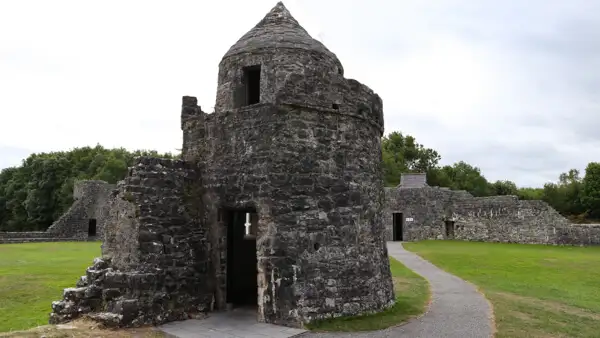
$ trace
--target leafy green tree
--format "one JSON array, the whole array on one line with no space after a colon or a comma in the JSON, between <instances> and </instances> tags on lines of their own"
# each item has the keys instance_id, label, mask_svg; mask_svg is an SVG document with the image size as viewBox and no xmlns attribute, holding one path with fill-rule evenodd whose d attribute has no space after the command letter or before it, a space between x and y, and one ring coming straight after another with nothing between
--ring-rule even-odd
<instances>
[{"instance_id":1,"label":"leafy green tree","mask_svg":"<svg viewBox=\"0 0 600 338\"><path fill-rule=\"evenodd\" d=\"M585 212L585 209L581 202L581 194L584 185L577 169L572 169L565 173L560 174L558 182L554 183L546 183L543 188L543 194L542 199L552 206L552 207L565 216L579 215Z\"/></svg>"},{"instance_id":2,"label":"leafy green tree","mask_svg":"<svg viewBox=\"0 0 600 338\"><path fill-rule=\"evenodd\" d=\"M63 214L73 202L72 193L75 180L84 179L97 179L106 181L113 184L124 178L135 157L140 156L147 156L175 158L180 156L169 153L163 154L150 150L139 150L131 152L123 148L108 149L98 145L94 147L75 148L69 151L33 154L24 160L21 166L3 169L0 173L0 231L23 231L44 230Z\"/></svg>"},{"instance_id":3,"label":"leafy green tree","mask_svg":"<svg viewBox=\"0 0 600 338\"><path fill-rule=\"evenodd\" d=\"M481 173L479 168L468 164L461 160L460 162L445 166L440 169L441 173L438 173L438 179L445 180L449 184L440 184L440 186L446 186L454 190L465 190L474 195L475 196L488 196L492 194L492 192L486 179Z\"/></svg>"},{"instance_id":4,"label":"leafy green tree","mask_svg":"<svg viewBox=\"0 0 600 338\"><path fill-rule=\"evenodd\" d=\"M594 219L600 219L600 163L596 162L592 162L587 165L585 172L585 176L582 181L583 187L581 197L582 205L586 210L588 216Z\"/></svg>"},{"instance_id":5,"label":"leafy green tree","mask_svg":"<svg viewBox=\"0 0 600 338\"><path fill-rule=\"evenodd\" d=\"M389 186L399 185L401 173L416 172L427 172L436 167L440 159L440 155L434 150L426 147L416 142L415 138L409 135L404 135L399 132L393 132L386 136L382 140L382 150L385 184Z\"/></svg>"},{"instance_id":6,"label":"leafy green tree","mask_svg":"<svg viewBox=\"0 0 600 338\"><path fill-rule=\"evenodd\" d=\"M492 195L518 195L519 191L519 190L514 182L506 180L502 181L501 180L497 180L497 181L491 184L490 185L490 191Z\"/></svg>"},{"instance_id":7,"label":"leafy green tree","mask_svg":"<svg viewBox=\"0 0 600 338\"><path fill-rule=\"evenodd\" d=\"M517 195L519 199L526 200L542 200L544 196L544 191L542 188L538 188L527 187L523 188L519 188Z\"/></svg>"}]
</instances>

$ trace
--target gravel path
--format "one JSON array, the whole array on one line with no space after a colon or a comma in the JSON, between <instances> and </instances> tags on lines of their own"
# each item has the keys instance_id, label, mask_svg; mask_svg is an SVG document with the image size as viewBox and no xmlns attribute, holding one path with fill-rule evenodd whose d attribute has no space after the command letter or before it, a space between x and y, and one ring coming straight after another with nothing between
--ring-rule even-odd
<instances>
[{"instance_id":1,"label":"gravel path","mask_svg":"<svg viewBox=\"0 0 600 338\"><path fill-rule=\"evenodd\" d=\"M413 253L406 251L399 242L388 242L389 255L403 263L407 267L426 278L431 285L432 301L428 310L422 317L411 320L407 324L397 327L379 331L355 333L318 333L308 332L295 337L304 338L355 337L366 338L406 337L417 338L485 338L493 336L494 326L492 318L493 314L491 306L484 296L478 292L474 286L457 277L445 272Z\"/></svg>"}]
</instances>

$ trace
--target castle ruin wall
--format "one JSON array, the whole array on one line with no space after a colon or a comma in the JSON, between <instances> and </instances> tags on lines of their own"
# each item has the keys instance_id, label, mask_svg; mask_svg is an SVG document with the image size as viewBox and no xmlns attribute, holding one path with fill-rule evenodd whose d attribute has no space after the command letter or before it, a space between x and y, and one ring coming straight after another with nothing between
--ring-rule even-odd
<instances>
[{"instance_id":1,"label":"castle ruin wall","mask_svg":"<svg viewBox=\"0 0 600 338\"><path fill-rule=\"evenodd\" d=\"M118 187L107 222L107 227L114 236L107 237L103 246L103 257L96 259L74 288L65 289L62 301L53 302L50 323L62 323L86 314L111 326L137 326L191 318L209 308L212 300L207 273L208 265L207 250L204 231L200 225L203 206L195 197L194 192L189 190L198 180L198 172L191 166L181 161L143 157L137 159L128 176Z\"/></svg>"},{"instance_id":2,"label":"castle ruin wall","mask_svg":"<svg viewBox=\"0 0 600 338\"><path fill-rule=\"evenodd\" d=\"M520 200L515 196L474 197L464 192L441 189L436 187L410 188L386 188L386 210L385 214L387 227L386 238L393 241L393 213L402 213L404 240L411 241L430 239L451 239L475 241L534 244L558 244L581 245L600 244L600 225L585 225L573 224L542 200ZM451 222L452 231L446 231L447 221Z\"/></svg>"},{"instance_id":3,"label":"castle ruin wall","mask_svg":"<svg viewBox=\"0 0 600 338\"><path fill-rule=\"evenodd\" d=\"M116 186L103 181L97 180L83 180L75 182L73 196L74 201L70 208L49 227L46 232L62 238L87 239L90 235L89 231L90 221L93 220L95 228L94 235L91 237L101 238L108 215L109 196Z\"/></svg>"}]
</instances>

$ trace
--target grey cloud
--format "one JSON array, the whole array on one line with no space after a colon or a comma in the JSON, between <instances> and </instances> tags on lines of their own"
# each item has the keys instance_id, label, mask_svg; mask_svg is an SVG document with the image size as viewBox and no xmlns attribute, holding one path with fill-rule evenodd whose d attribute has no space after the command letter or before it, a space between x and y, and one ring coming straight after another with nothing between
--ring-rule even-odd
<instances>
[{"instance_id":1,"label":"grey cloud","mask_svg":"<svg viewBox=\"0 0 600 338\"><path fill-rule=\"evenodd\" d=\"M587 163L600 157L600 118L600 1L580 0L485 0L393 1L385 0L337 1L297 0L297 5L321 28L321 32L309 32L322 40L343 62L348 76L356 78L383 95L387 133L397 130L416 136L417 141L440 151L444 164L462 160L479 167L490 180L509 179L520 185L541 185L571 168L583 169ZM196 95L206 111L213 105L217 63L228 47L261 18L233 15L215 38L214 25L224 25L217 12L200 1L179 2L161 7L132 0L115 12L109 7L100 8L96 17L77 16L67 10L56 10L57 5L47 6L52 13L31 22L45 22L47 32L25 26L16 30L9 41L0 41L0 69L12 70L12 74L28 73L27 79L18 84L0 81L0 88L14 98L0 101L0 110L40 119L41 113L48 117L42 121L64 124L57 137L56 130L38 128L32 131L39 140L39 145L32 141L22 148L61 147L100 143L109 146L175 148L180 142L177 108L181 95ZM398 72L410 57L418 59L422 46L455 38L501 75L494 84L494 95L476 111L459 112L441 107L439 111L413 111L401 101L406 94L394 89L399 81L411 81ZM0 146L0 167L17 164L31 152L26 149L17 150ZM27 121L12 122L0 115L0 134L19 136L12 131ZM65 9L93 12L84 2L63 3ZM103 116L92 131L81 132L93 116ZM246 8L264 7L266 12L276 2L266 0ZM102 26L104 16L110 17L111 26ZM57 138L70 132L74 141ZM81 46L71 45L81 32ZM30 96L44 102L25 102ZM203 13L205 19L197 22L197 13ZM232 2L221 7L243 6ZM20 13L27 14L27 7L22 7ZM53 24L67 20L72 24ZM2 124L12 126L2 131ZM138 15L141 7L146 15Z\"/></svg>"}]
</instances>

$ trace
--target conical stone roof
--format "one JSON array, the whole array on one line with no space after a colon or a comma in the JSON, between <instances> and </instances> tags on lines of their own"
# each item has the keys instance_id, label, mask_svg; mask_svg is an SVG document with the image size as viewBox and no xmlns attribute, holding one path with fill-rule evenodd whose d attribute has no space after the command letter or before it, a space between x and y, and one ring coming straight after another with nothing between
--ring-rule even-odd
<instances>
[{"instance_id":1,"label":"conical stone roof","mask_svg":"<svg viewBox=\"0 0 600 338\"><path fill-rule=\"evenodd\" d=\"M291 14L282 2L278 2L261 21L234 44L225 55L224 58L241 53L254 52L264 49L291 48L317 52L324 54L330 57L337 63L341 65L335 54L330 51L320 42L312 38L309 34L298 22Z\"/></svg>"}]
</instances>

